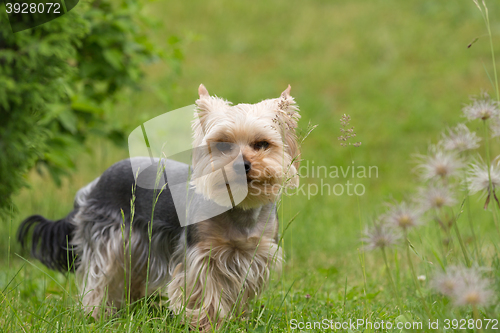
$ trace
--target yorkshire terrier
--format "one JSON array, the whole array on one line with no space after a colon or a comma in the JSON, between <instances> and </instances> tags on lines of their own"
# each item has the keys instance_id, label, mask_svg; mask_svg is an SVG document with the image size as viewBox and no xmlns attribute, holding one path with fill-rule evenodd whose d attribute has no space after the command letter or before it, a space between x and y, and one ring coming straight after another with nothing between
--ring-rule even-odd
<instances>
[{"instance_id":1,"label":"yorkshire terrier","mask_svg":"<svg viewBox=\"0 0 500 333\"><path fill-rule=\"evenodd\" d=\"M285 188L298 186L299 147L295 131L300 116L289 86L278 98L264 100L258 103L233 105L224 99L210 95L204 86L200 84L193 123L193 141L192 166L167 159L153 159L167 171L167 182L158 190L139 186L143 174L134 173L132 164L148 169L153 163L149 158L134 158L117 162L96 179L77 192L73 210L63 219L51 221L39 215L30 216L19 226L18 239L24 247L31 227L35 226L32 236L31 254L49 268L64 271L76 270L85 311L97 317L104 313L112 313L124 305L127 300L134 301L165 288L169 299L169 308L176 314L185 314L187 324L206 330L218 326L233 315L244 310L248 300L260 294L268 282L271 270L279 271L283 258L278 237L278 221L276 203ZM192 196L183 213L172 194L173 180L185 179L187 174L188 191Z\"/></svg>"}]
</instances>

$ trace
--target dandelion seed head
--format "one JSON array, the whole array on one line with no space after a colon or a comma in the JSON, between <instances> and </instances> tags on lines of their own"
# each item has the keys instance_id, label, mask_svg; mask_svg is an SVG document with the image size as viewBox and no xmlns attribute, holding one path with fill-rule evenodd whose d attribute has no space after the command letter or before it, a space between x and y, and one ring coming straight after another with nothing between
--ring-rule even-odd
<instances>
[{"instance_id":1,"label":"dandelion seed head","mask_svg":"<svg viewBox=\"0 0 500 333\"><path fill-rule=\"evenodd\" d=\"M365 237L361 240L366 243L366 247L369 251L374 249L390 247L398 243L402 236L392 227L379 221L378 220L373 227L365 229L364 235Z\"/></svg>"},{"instance_id":2,"label":"dandelion seed head","mask_svg":"<svg viewBox=\"0 0 500 333\"><path fill-rule=\"evenodd\" d=\"M460 152L479 148L479 142L482 140L476 134L475 132L471 132L465 124L460 124L452 129L448 129L448 134L444 133L442 135L443 137L439 144L441 146L446 150L454 150Z\"/></svg>"},{"instance_id":3,"label":"dandelion seed head","mask_svg":"<svg viewBox=\"0 0 500 333\"><path fill-rule=\"evenodd\" d=\"M488 172L488 166L481 160L477 160L472 163L467 171L467 178L468 176L467 184L470 194L474 194L481 191L487 194L490 192L490 184ZM500 155L493 162L490 166L490 170L491 182L493 190L500 186Z\"/></svg>"},{"instance_id":4,"label":"dandelion seed head","mask_svg":"<svg viewBox=\"0 0 500 333\"><path fill-rule=\"evenodd\" d=\"M478 275L471 280L466 280L462 289L455 289L453 298L455 306L463 306L467 305L478 306L485 306L491 304L494 300L494 291L491 289L489 280L488 280Z\"/></svg>"},{"instance_id":5,"label":"dandelion seed head","mask_svg":"<svg viewBox=\"0 0 500 333\"><path fill-rule=\"evenodd\" d=\"M433 208L440 209L446 206L448 207L452 206L456 204L456 200L453 194L453 192L449 187L441 185L432 185L425 188L420 189L419 192L418 201L422 206L423 210L428 210Z\"/></svg>"},{"instance_id":6,"label":"dandelion seed head","mask_svg":"<svg viewBox=\"0 0 500 333\"><path fill-rule=\"evenodd\" d=\"M455 151L445 151L435 146L431 146L428 155L418 155L417 157L421 163L417 165L417 170L420 170L420 175L423 180L440 179L449 178L455 176L463 166L463 161L460 159Z\"/></svg>"},{"instance_id":7,"label":"dandelion seed head","mask_svg":"<svg viewBox=\"0 0 500 333\"><path fill-rule=\"evenodd\" d=\"M413 205L403 201L404 202L389 205L389 210L384 216L385 221L391 225L395 227L399 227L405 230L414 227L421 225L424 222L421 218L421 211L419 210Z\"/></svg>"},{"instance_id":8,"label":"dandelion seed head","mask_svg":"<svg viewBox=\"0 0 500 333\"><path fill-rule=\"evenodd\" d=\"M500 114L498 102L491 99L487 93L483 93L480 98L472 98L472 104L466 105L463 109L464 116L471 120L477 119L486 120L491 118L496 117Z\"/></svg>"},{"instance_id":9,"label":"dandelion seed head","mask_svg":"<svg viewBox=\"0 0 500 333\"><path fill-rule=\"evenodd\" d=\"M449 297L453 296L455 290L460 288L461 284L461 281L458 275L455 271L455 267L449 267L447 272L442 272L438 273L432 278L431 283L431 287L438 292L444 295Z\"/></svg>"},{"instance_id":10,"label":"dandelion seed head","mask_svg":"<svg viewBox=\"0 0 500 333\"><path fill-rule=\"evenodd\" d=\"M455 306L463 306L467 305L480 306L490 305L494 300L494 292L491 288L489 280L482 277L477 267L469 268L456 266L452 266L448 268L446 273L437 273L432 280L431 285L434 289L442 294L451 298Z\"/></svg>"}]
</instances>

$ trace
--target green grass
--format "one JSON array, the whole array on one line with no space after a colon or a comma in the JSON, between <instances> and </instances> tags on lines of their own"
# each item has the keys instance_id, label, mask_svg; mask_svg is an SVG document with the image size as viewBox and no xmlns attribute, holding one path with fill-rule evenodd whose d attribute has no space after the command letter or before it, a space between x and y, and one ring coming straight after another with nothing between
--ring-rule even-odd
<instances>
[{"instance_id":1,"label":"green grass","mask_svg":"<svg viewBox=\"0 0 500 333\"><path fill-rule=\"evenodd\" d=\"M301 127L306 128L308 123L319 125L306 140L302 149L303 164L346 167L351 165L351 153L355 166L378 166L378 178L353 180L366 186L364 196L330 195L307 197L299 195L284 198L280 210L283 226L298 213L284 237L287 262L281 278L275 278L263 297L251 303L252 312L247 319L231 321L228 331L291 331L290 320L319 321L325 318L340 321L352 319L402 320L385 269L383 258L378 252L362 252L361 232L384 208L383 203L391 199L412 198L419 181L413 170L412 153L426 153L428 143L438 141L441 130L462 121L461 109L470 96L485 90L495 95L487 74L492 75L491 55L483 19L472 1L389 0L363 1L298 1L248 2L195 0L188 2L150 2L146 7L147 15L161 23L150 35L160 45L167 46L169 35L181 36L185 57L176 84L172 86L173 65L168 63L156 63L146 68L148 74L143 89L126 98L117 109L116 119L133 127L150 118L195 102L198 84L203 83L210 92L236 103L252 103L279 96L289 83L302 112ZM31 186L15 198L21 213L11 221L4 221L0 245L4 250L0 272L0 327L3 332L77 331L82 332L169 331L186 330L175 316L170 316L164 307L165 299L154 299L150 308L136 305L129 316L126 312L110 321L95 322L84 317L80 308L73 276L51 272L22 252L13 239L20 220L32 214L40 214L52 219L59 219L70 211L76 190L100 175L111 163L127 156L127 152L95 140L90 153L81 155L77 172L58 189L50 179L32 173L28 175ZM433 319L472 318L471 308L453 309L448 300L432 292L429 287L429 278L442 260L438 226L430 220L426 225L411 233L410 239L418 253L411 253L416 272L428 278L421 286ZM473 224L481 251L473 260L493 269L488 274L495 282L496 291L500 295L499 235L496 231L489 211L482 210L483 201L474 196L471 200ZM414 320L427 322L428 316L423 309L410 274L404 246L388 252L389 265L404 306ZM342 148L338 142L340 117L345 113L350 115L362 146L358 148ZM500 5L488 0L496 55L500 54ZM464 262L455 233L446 259L449 264ZM469 252L473 252L470 229L465 215L459 219L459 227ZM482 317L500 319L499 305L479 309ZM340 177L322 180L332 185L353 179ZM303 184L320 184L320 177L301 179ZM500 153L498 140L491 142L493 157ZM471 123L470 128L481 132L480 123ZM479 40L469 49L468 44L479 35Z\"/></svg>"}]
</instances>

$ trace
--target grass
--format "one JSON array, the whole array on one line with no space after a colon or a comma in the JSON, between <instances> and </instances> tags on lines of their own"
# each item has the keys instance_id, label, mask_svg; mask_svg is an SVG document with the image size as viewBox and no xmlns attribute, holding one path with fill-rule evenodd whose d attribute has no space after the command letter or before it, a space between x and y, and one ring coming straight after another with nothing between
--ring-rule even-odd
<instances>
[{"instance_id":1,"label":"grass","mask_svg":"<svg viewBox=\"0 0 500 333\"><path fill-rule=\"evenodd\" d=\"M482 17L472 1L331 1L300 2L295 0L251 3L228 1L211 2L195 0L188 4L181 2L149 2L146 9L151 18L163 24L150 33L157 43L167 47L169 35L181 36L185 58L175 85L171 86L172 64L154 63L146 69L148 73L143 89L126 98L117 110L117 120L136 128L142 121L194 102L198 84L204 83L210 92L234 102L254 102L278 96L289 84L301 110L303 129L310 123L319 125L305 141L302 152L303 165L348 167L353 165L378 167L378 177L367 178L308 176L301 180L306 187L324 182L332 185L349 181L363 184L366 189L364 196L326 195L285 197L280 208L282 225L298 214L284 235L286 262L282 277L273 280L267 292L250 305L253 310L248 319L231 322L228 331L293 331L289 320L320 321L325 318L340 321L361 319L390 322L411 320L401 316L382 256L377 252L364 252L360 241L361 231L384 209L383 202L412 197L419 182L410 158L414 152L425 153L430 142L436 142L442 130L461 121L461 108L468 98L485 90L495 97L494 83L489 82L487 73L492 77L491 52ZM70 211L76 191L99 175L112 163L127 156L127 152L95 140L90 153L81 155L78 171L58 189L49 179L32 173L28 176L31 186L16 197L21 212L14 220L2 222L3 232L0 244L7 255L0 259L0 327L3 332L75 331L80 332L145 332L187 330L164 307L165 299L154 299L150 307L136 306L111 321L95 322L84 317L80 309L73 275L50 272L23 252L14 241L15 230L22 219L31 214L39 214L55 220ZM444 257L436 225L430 221L408 236L414 249L409 252L417 275L425 275L427 280L419 283L432 320L439 319L442 332L444 319L472 319L472 308L453 309L448 299L431 292L428 280L437 266L464 262L457 237L452 233L453 245ZM498 294L500 290L499 238L490 211L481 210L483 202L475 196L470 198L471 215L480 253L474 252L471 230L464 215L457 222L467 249L477 263L494 269L490 274ZM410 271L405 246L387 251L387 259L397 292L412 320L427 322L429 316L424 309ZM350 115L362 146L351 150L339 146L340 117L345 113ZM500 5L488 2L495 53L500 54ZM483 318L500 319L498 305L479 309ZM491 142L492 156L500 154L498 139ZM482 134L480 122L470 124L470 128ZM476 37L480 38L470 49L466 46Z\"/></svg>"}]
</instances>

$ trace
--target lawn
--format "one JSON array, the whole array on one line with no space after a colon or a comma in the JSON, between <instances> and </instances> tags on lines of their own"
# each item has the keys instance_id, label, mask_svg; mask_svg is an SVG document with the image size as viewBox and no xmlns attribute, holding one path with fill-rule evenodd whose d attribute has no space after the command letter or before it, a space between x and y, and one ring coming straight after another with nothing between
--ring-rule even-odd
<instances>
[{"instance_id":1,"label":"lawn","mask_svg":"<svg viewBox=\"0 0 500 333\"><path fill-rule=\"evenodd\" d=\"M423 328L409 331L428 332L428 321L439 321L439 331L444 331L445 319L476 319L472 306L455 307L451 301L431 288L431 278L441 266L466 265L456 229L447 234L441 231L433 216L425 215L423 225L410 231L408 237L413 247L411 252L404 243L386 250L389 274L381 250L368 251L361 240L366 226L371 226L376 218L387 210L385 202L416 199L423 181L419 178L416 154L427 154L429 144L438 142L444 130L466 120L461 112L469 97L485 91L495 98L493 71L489 40L483 18L472 0L448 1L414 0L338 1L334 0L251 2L193 0L189 2L149 1L144 12L155 24L149 35L159 45L166 48L176 35L184 56L178 73L175 64L158 62L146 67L147 77L141 90L123 98L116 110L116 121L126 123L132 128L158 115L194 103L199 84L203 83L211 93L237 103L253 103L278 96L290 83L301 114L300 126L304 134L309 124L318 125L305 140L302 147L301 177L302 192L282 198L279 210L282 223L286 261L282 275L274 277L267 291L249 306L253 311L248 317L232 321L224 329L228 331L279 332L300 331L294 323L328 320L339 322L361 319L377 322L423 322ZM75 192L99 175L114 162L127 157L128 151L94 139L89 151L80 156L76 172L58 188L49 177L32 172L27 177L31 187L18 194L15 200L20 212L14 219L2 222L0 245L4 250L0 272L0 327L3 332L124 332L189 331L164 306L166 299L161 297L135 305L112 320L96 322L85 317L80 309L73 275L51 272L24 252L15 241L16 228L25 217L37 213L55 221L71 211ZM491 268L483 275L490 279L495 294L500 296L500 234L494 224L495 203L492 198L488 210L483 210L484 196L473 195L461 206L465 193L456 189L456 204L447 211L450 216L458 216L457 225L467 254L474 265ZM500 3L488 1L496 63L500 66ZM342 114L349 114L361 147L341 147L339 140ZM478 306L478 318L500 320L500 305ZM364 195L349 195L347 182L362 185ZM481 137L484 131L480 120L466 123ZM499 140L490 140L491 157L500 155ZM396 329L351 328L350 332L401 331ZM482 146L469 154L486 158L483 139ZM331 189L336 183L339 195L317 191ZM367 170L365 178L358 173L363 167ZM304 331L331 331L311 328ZM476 37L480 37L471 47L467 47Z\"/></svg>"}]
</instances>

